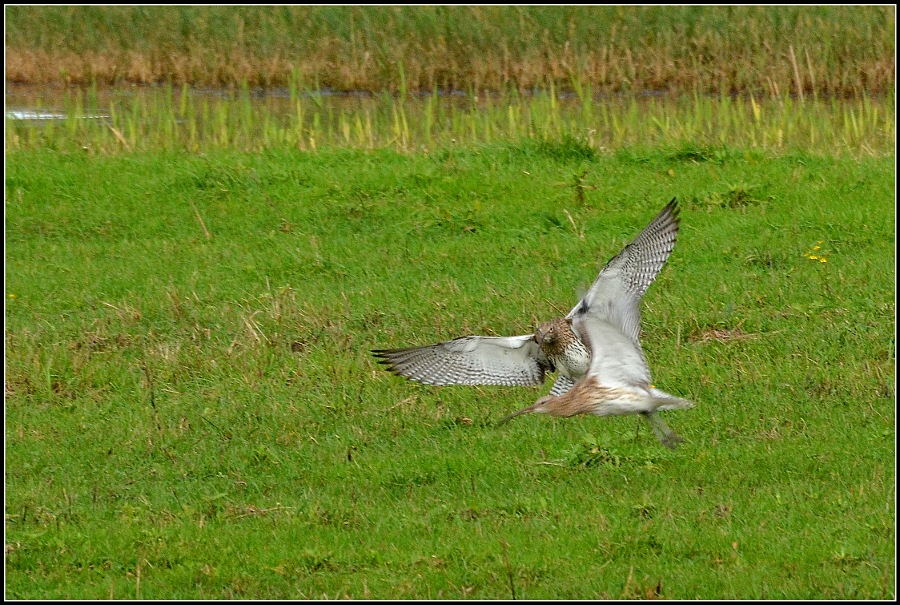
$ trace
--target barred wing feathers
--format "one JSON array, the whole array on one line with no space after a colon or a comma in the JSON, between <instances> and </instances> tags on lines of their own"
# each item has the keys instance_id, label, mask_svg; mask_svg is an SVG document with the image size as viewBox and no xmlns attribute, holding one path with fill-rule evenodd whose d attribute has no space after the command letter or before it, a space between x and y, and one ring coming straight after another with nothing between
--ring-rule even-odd
<instances>
[{"instance_id":1,"label":"barred wing feathers","mask_svg":"<svg viewBox=\"0 0 900 605\"><path fill-rule=\"evenodd\" d=\"M533 334L518 336L504 337L468 336L437 344L409 348L372 350L375 357L391 371L412 380L431 385L479 385L530 386L543 384L546 372L555 369L534 340Z\"/></svg>"},{"instance_id":2,"label":"barred wing feathers","mask_svg":"<svg viewBox=\"0 0 900 605\"><path fill-rule=\"evenodd\" d=\"M573 318L591 311L616 326L635 343L639 343L640 323L640 301L649 286L655 279L675 247L679 225L677 200L672 199L636 238L606 264L589 290L566 317Z\"/></svg>"}]
</instances>

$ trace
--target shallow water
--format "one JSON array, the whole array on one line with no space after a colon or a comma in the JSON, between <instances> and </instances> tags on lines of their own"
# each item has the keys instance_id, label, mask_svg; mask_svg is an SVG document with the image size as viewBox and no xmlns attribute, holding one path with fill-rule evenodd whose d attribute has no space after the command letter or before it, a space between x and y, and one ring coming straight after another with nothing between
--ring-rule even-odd
<instances>
[{"instance_id":1,"label":"shallow water","mask_svg":"<svg viewBox=\"0 0 900 605\"><path fill-rule=\"evenodd\" d=\"M332 91L298 92L287 89L227 89L127 86L111 89L90 89L6 86L7 149L47 145L136 149L230 147L250 150L289 144L306 150L331 145L367 149L393 147L403 150L430 149L460 143L479 143L526 138L559 139L568 136L601 151L637 145L659 146L692 144L749 148L892 153L895 145L893 99L754 98L747 96L670 95L660 91L581 98L574 94L539 91L476 95L458 91L398 95ZM66 128L44 135L56 123L66 123Z\"/></svg>"},{"instance_id":2,"label":"shallow water","mask_svg":"<svg viewBox=\"0 0 900 605\"><path fill-rule=\"evenodd\" d=\"M5 92L6 117L15 120L60 120L68 118L74 98L80 97L91 110L90 115L79 115L75 117L99 118L108 116L111 103L140 99L149 103L157 103L161 96L167 95L178 101L184 89L165 86L128 86L117 88L84 90L76 88L8 85ZM294 93L286 88L223 89L194 87L187 89L187 94L194 100L206 100L212 102L249 101L252 105L277 110L280 106L286 113L291 111L297 98L328 106L338 111L350 111L384 102L388 99L398 100L398 95L360 91L342 92L327 89ZM443 104L463 108L488 104L508 98L508 95L490 94L472 95L464 91L409 92L405 99L413 103L437 96ZM573 93L561 92L556 94L557 101L564 104L577 103L578 97ZM635 95L616 95L603 98L602 102L619 104ZM665 91L652 91L638 95L637 98L658 98L666 95ZM522 93L523 99L544 94L543 90Z\"/></svg>"}]
</instances>

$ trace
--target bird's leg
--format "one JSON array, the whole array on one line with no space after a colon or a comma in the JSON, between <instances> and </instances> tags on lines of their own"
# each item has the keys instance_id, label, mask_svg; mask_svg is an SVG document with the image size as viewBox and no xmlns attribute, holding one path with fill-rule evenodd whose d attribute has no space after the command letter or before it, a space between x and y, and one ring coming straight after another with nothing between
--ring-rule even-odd
<instances>
[{"instance_id":1,"label":"bird's leg","mask_svg":"<svg viewBox=\"0 0 900 605\"><path fill-rule=\"evenodd\" d=\"M670 449L676 449L674 448L684 440L668 427L663 420L659 417L658 412L653 412L642 412L642 414L648 422L659 441L665 446Z\"/></svg>"}]
</instances>

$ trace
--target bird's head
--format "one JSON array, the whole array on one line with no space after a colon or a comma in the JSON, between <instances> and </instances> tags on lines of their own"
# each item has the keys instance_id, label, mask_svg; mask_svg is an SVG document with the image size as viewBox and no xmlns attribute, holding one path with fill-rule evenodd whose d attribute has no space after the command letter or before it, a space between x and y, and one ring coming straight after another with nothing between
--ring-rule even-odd
<instances>
[{"instance_id":1,"label":"bird's head","mask_svg":"<svg viewBox=\"0 0 900 605\"><path fill-rule=\"evenodd\" d=\"M556 337L556 329L554 326L554 322L545 322L539 325L535 332L534 336L535 340L538 344L543 346L545 343L551 344Z\"/></svg>"},{"instance_id":2,"label":"bird's head","mask_svg":"<svg viewBox=\"0 0 900 605\"><path fill-rule=\"evenodd\" d=\"M567 318L559 318L540 324L534 334L535 342L546 351L552 351L557 348L563 348L566 333L571 330L571 320Z\"/></svg>"},{"instance_id":3,"label":"bird's head","mask_svg":"<svg viewBox=\"0 0 900 605\"><path fill-rule=\"evenodd\" d=\"M567 392L559 396L546 395L540 398L534 404L517 411L502 419L498 424L504 424L515 417L529 413L547 414L556 417L568 417L588 413L595 413L597 404L610 397L599 385L595 377L589 377L580 381Z\"/></svg>"}]
</instances>

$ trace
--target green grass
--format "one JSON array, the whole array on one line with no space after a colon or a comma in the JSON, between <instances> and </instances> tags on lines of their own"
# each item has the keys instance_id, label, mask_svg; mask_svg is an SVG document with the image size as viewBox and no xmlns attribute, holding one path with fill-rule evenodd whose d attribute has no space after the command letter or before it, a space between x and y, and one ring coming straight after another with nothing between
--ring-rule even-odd
<instances>
[{"instance_id":1,"label":"green grass","mask_svg":"<svg viewBox=\"0 0 900 605\"><path fill-rule=\"evenodd\" d=\"M585 146L546 139L404 154L393 151L136 152L107 155L21 148L8 154L6 165L6 598L575 598L895 598L895 440L894 157L835 156L696 145L588 153ZM522 418L501 428L494 421L536 399L546 389L423 387L387 374L374 363L369 348L422 344L469 333L520 334L571 307L602 265L675 195L682 202L682 231L671 259L644 299L643 343L658 387L696 401L697 408L665 416L686 443L668 452L636 418Z\"/></svg>"},{"instance_id":2,"label":"green grass","mask_svg":"<svg viewBox=\"0 0 900 605\"><path fill-rule=\"evenodd\" d=\"M487 90L578 89L577 79L603 93L630 93L647 90L686 93L855 96L888 94L895 89L895 7L887 6L666 6L394 7L118 6L12 6L5 9L7 82L66 85L186 83L201 86L252 86L283 87L300 78L307 88L380 91Z\"/></svg>"}]
</instances>

